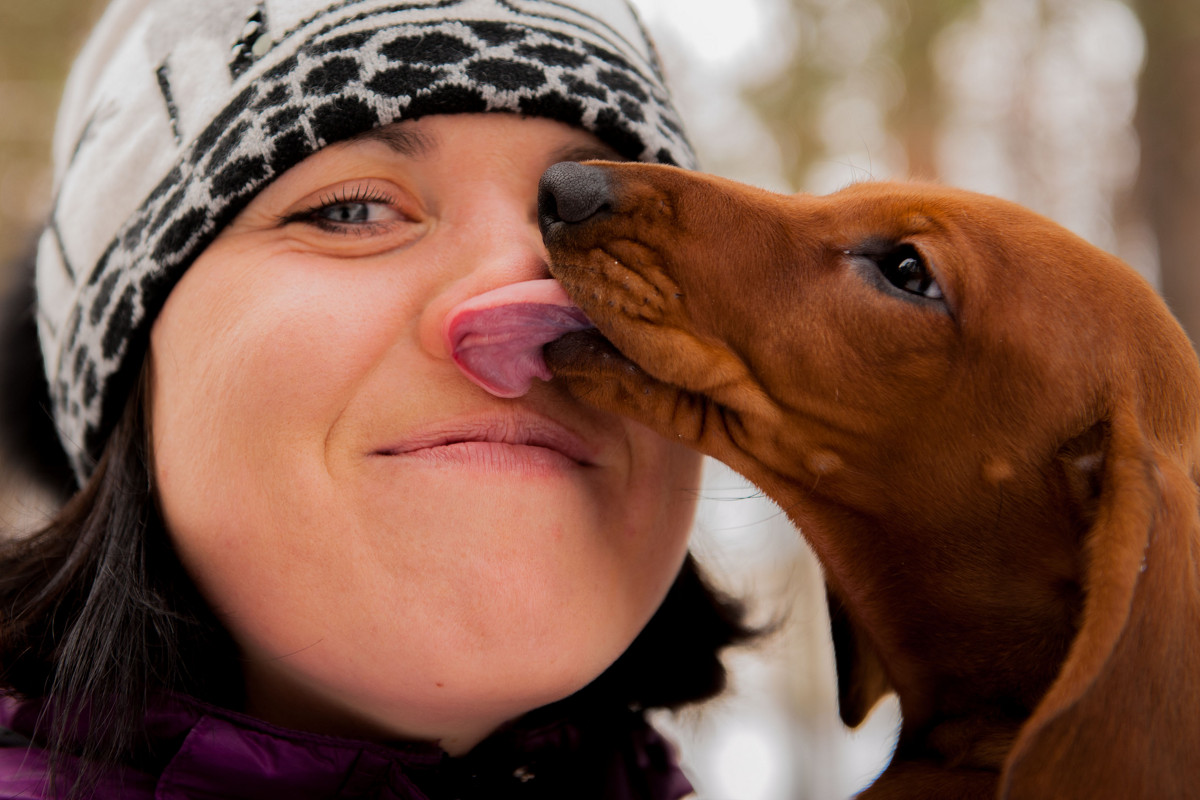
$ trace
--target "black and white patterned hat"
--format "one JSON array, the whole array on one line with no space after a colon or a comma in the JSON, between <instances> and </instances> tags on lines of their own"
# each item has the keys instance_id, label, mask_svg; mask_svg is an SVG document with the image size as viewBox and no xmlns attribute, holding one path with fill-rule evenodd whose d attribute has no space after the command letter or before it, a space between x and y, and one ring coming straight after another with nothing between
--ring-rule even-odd
<instances>
[{"instance_id":1,"label":"black and white patterned hat","mask_svg":"<svg viewBox=\"0 0 1200 800\"><path fill-rule=\"evenodd\" d=\"M182 272L263 186L319 148L377 126L437 113L507 111L559 120L591 131L626 158L693 166L693 156L666 91L657 57L626 0L193 0L115 0L83 50L67 84L54 143L56 201L37 254L38 327L59 435L81 483L89 476L144 356L150 326Z\"/></svg>"}]
</instances>

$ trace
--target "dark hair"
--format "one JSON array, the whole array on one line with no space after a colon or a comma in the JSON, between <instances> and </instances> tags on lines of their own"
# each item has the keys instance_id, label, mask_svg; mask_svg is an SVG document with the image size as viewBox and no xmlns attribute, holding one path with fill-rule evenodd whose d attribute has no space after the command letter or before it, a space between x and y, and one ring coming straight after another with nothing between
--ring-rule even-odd
<instances>
[{"instance_id":1,"label":"dark hair","mask_svg":"<svg viewBox=\"0 0 1200 800\"><path fill-rule=\"evenodd\" d=\"M40 367L36 340L29 275L9 300L0 347L6 361L0 365L0 380L17 391L4 397L1 424L5 455L53 496L65 500L51 522L32 534L0 538L0 691L17 696L46 698L53 707L44 734L54 765L68 752L81 756L85 765L117 762L134 747L149 693L158 690L189 691L229 703L240 689L235 647L200 596L175 555L154 502L142 384L132 393L91 479L80 491L70 494L75 482L49 418L49 400ZM85 713L88 721L81 739L77 738L76 722Z\"/></svg>"},{"instance_id":2,"label":"dark hair","mask_svg":"<svg viewBox=\"0 0 1200 800\"><path fill-rule=\"evenodd\" d=\"M56 710L45 733L52 758L71 752L94 764L118 762L135 748L149 694L157 690L180 691L226 707L240 705L241 675L236 647L186 574L172 546L156 504L145 405L145 369L88 483L66 500L53 520L33 535L0 541L0 692L47 699ZM749 638L740 605L711 587L690 554L661 607L632 645L600 678L580 693L588 699L634 706L674 708L711 697L725 687L725 671L718 655L723 648ZM49 424L42 373L21 375L12 353L37 347L30 320L25 319L0 344L0 351L10 353L9 363L0 367L0 382L33 381L42 387L23 415L7 407L0 428ZM27 469L51 489L62 492L65 462L56 441L49 447L44 430L29 439L43 444L17 451ZM80 741L72 719L87 712L89 721Z\"/></svg>"}]
</instances>

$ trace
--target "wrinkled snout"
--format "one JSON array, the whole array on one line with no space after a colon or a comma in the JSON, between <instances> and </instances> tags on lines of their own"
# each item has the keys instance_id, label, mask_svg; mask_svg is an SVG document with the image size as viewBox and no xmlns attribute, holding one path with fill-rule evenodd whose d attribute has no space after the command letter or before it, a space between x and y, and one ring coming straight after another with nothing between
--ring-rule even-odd
<instances>
[{"instance_id":1,"label":"wrinkled snout","mask_svg":"<svg viewBox=\"0 0 1200 800\"><path fill-rule=\"evenodd\" d=\"M541 232L544 237L555 223L577 224L611 211L614 201L609 175L603 168L575 162L562 162L549 167L540 180L538 198L538 213Z\"/></svg>"}]
</instances>

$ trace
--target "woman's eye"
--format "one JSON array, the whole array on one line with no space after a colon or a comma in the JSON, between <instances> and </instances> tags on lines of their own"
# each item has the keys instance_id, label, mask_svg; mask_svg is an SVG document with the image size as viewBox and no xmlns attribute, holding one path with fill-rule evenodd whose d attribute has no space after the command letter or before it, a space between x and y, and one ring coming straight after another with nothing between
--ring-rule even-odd
<instances>
[{"instance_id":1,"label":"woman's eye","mask_svg":"<svg viewBox=\"0 0 1200 800\"><path fill-rule=\"evenodd\" d=\"M361 223L381 222L398 217L393 210L379 203L363 202L344 202L320 207L313 212L313 216L322 220L335 223Z\"/></svg>"},{"instance_id":2,"label":"woman's eye","mask_svg":"<svg viewBox=\"0 0 1200 800\"><path fill-rule=\"evenodd\" d=\"M388 228L392 223L409 221L409 217L399 209L397 201L392 198L368 189L352 189L338 192L321 198L311 206L285 216L280 221L285 225L296 223L305 224L333 233L372 233L379 229Z\"/></svg>"}]
</instances>

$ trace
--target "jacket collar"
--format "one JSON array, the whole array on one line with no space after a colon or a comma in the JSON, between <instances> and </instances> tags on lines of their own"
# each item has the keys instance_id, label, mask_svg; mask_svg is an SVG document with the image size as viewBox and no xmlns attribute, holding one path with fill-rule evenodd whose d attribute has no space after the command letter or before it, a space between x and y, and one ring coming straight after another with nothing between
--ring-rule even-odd
<instances>
[{"instance_id":1,"label":"jacket collar","mask_svg":"<svg viewBox=\"0 0 1200 800\"><path fill-rule=\"evenodd\" d=\"M535 711L497 732L462 758L452 758L434 744L418 742L377 743L319 735L277 727L255 718L179 695L158 696L146 716L147 748L133 760L137 768L125 776L125 785L155 783L155 800L226 798L233 800L367 798L382 800L429 800L442 797L517 798L583 797L670 800L688 795L692 788L676 764L672 749L637 711L602 712L567 701ZM0 723L33 739L42 703L5 699L0 707Z\"/></svg>"}]
</instances>

